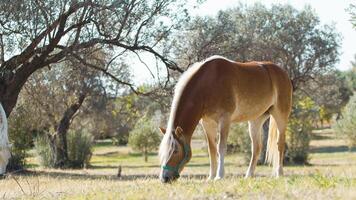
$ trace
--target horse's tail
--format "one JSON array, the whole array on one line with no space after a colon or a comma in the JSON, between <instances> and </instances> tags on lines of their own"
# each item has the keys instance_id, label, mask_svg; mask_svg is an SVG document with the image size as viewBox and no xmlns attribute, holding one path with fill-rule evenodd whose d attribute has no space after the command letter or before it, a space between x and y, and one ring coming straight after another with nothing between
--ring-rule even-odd
<instances>
[{"instance_id":1,"label":"horse's tail","mask_svg":"<svg viewBox=\"0 0 356 200\"><path fill-rule=\"evenodd\" d=\"M271 114L270 120L268 137L266 153L266 162L273 165L273 167L277 167L278 162L279 158L279 154L277 142L278 135L277 131L278 131L276 122L272 115Z\"/></svg>"}]
</instances>

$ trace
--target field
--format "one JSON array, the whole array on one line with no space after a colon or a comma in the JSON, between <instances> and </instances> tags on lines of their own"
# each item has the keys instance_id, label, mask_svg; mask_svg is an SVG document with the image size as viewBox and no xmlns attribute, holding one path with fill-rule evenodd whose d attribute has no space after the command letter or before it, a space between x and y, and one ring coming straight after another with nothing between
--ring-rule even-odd
<instances>
[{"instance_id":1,"label":"field","mask_svg":"<svg viewBox=\"0 0 356 200\"><path fill-rule=\"evenodd\" d=\"M159 168L156 154L150 155L149 160L146 164L141 155L133 152L127 147L115 147L108 141L101 141L96 144L90 168L82 170L53 170L43 169L38 166L35 158L29 157L29 171L23 174L13 174L0 181L0 198L8 199L46 199L50 198L61 199L356 199L356 151L349 152L342 140L335 138L331 130L314 131L311 144L310 165L306 166L285 166L285 172L286 176L278 179L270 177L272 167L264 166L258 166L256 171L257 177L249 179L242 178L247 167L241 156L237 155L229 155L226 159L226 179L219 181L206 181L209 169L208 155L203 147L205 142L198 140L194 140L193 158L183 172L181 177L178 181L171 184L162 184L158 179ZM118 165L122 167L122 177L117 177Z\"/></svg>"}]
</instances>

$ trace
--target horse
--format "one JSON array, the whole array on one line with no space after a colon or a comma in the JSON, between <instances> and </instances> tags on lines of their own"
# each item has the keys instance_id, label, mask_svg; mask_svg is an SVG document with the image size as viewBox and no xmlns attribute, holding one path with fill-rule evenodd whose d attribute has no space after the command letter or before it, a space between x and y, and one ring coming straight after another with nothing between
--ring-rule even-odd
<instances>
[{"instance_id":1,"label":"horse","mask_svg":"<svg viewBox=\"0 0 356 200\"><path fill-rule=\"evenodd\" d=\"M191 145L192 135L199 121L203 127L208 145L210 164L210 171L208 180L218 180L224 178L224 158L226 151L226 145L230 124L239 122L248 121L252 153L247 172L245 177L252 177L262 148L262 125L270 116L269 132L267 145L266 162L273 164L273 175L278 177L283 175L283 163L285 144L285 133L292 103L292 83L287 73L281 68L271 62L254 62L242 63L233 61L221 56L212 56L201 62L195 63L181 76L176 85L166 129L161 127L160 130L164 135L159 148L159 156L161 167L159 178L164 183L170 182L179 178L181 172L192 156Z\"/></svg>"},{"instance_id":2,"label":"horse","mask_svg":"<svg viewBox=\"0 0 356 200\"><path fill-rule=\"evenodd\" d=\"M9 142L8 135L8 124L6 115L2 105L0 103L0 177L4 175L6 171L6 167L11 156L10 149L11 146Z\"/></svg>"}]
</instances>

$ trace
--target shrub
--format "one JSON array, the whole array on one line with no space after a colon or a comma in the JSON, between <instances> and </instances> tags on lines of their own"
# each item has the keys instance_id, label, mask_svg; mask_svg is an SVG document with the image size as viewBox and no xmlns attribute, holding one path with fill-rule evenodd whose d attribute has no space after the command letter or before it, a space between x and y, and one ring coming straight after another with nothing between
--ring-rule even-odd
<instances>
[{"instance_id":1,"label":"shrub","mask_svg":"<svg viewBox=\"0 0 356 200\"><path fill-rule=\"evenodd\" d=\"M156 149L157 149L158 146L160 142L160 137L158 133L158 129L154 126L150 119L146 118L148 117L144 117L137 121L137 122L134 128L130 133L129 138L129 146L130 146L135 150L140 151L143 155L146 162L147 162L148 158L148 153Z\"/></svg>"},{"instance_id":2,"label":"shrub","mask_svg":"<svg viewBox=\"0 0 356 200\"><path fill-rule=\"evenodd\" d=\"M9 119L9 134L9 140L12 145L11 150L12 157L10 159L7 168L9 170L18 170L23 168L26 164L25 159L27 155L27 150L31 149L32 141L32 135L31 126L27 116L29 116L24 107L18 106Z\"/></svg>"},{"instance_id":3,"label":"shrub","mask_svg":"<svg viewBox=\"0 0 356 200\"><path fill-rule=\"evenodd\" d=\"M67 135L68 164L67 162L65 167L74 168L82 168L88 166L92 153L93 137L88 133L72 131L69 131ZM55 167L55 153L54 148L48 137L42 135L36 138L35 143L35 147L37 155L40 161L41 166L52 168Z\"/></svg>"},{"instance_id":4,"label":"shrub","mask_svg":"<svg viewBox=\"0 0 356 200\"><path fill-rule=\"evenodd\" d=\"M310 139L310 135L312 130L312 122L316 112L318 112L313 101L309 97L305 97L298 101L297 100L292 111L289 121L286 136L287 149L286 152L286 161L290 163L299 164L303 164L307 163L308 159L308 155Z\"/></svg>"},{"instance_id":5,"label":"shrub","mask_svg":"<svg viewBox=\"0 0 356 200\"><path fill-rule=\"evenodd\" d=\"M251 153L251 142L248 129L248 124L246 123L239 123L231 126L231 127L227 141L227 149L228 153L242 153L247 162L248 161L249 161Z\"/></svg>"},{"instance_id":6,"label":"shrub","mask_svg":"<svg viewBox=\"0 0 356 200\"><path fill-rule=\"evenodd\" d=\"M51 144L47 136L45 135L40 135L35 139L34 144L37 156L39 160L40 165L44 167L53 168L55 165L55 160L54 156L55 156L54 152L51 146Z\"/></svg>"},{"instance_id":7,"label":"shrub","mask_svg":"<svg viewBox=\"0 0 356 200\"><path fill-rule=\"evenodd\" d=\"M93 137L93 136L86 132L81 132L69 131L67 137L68 158L69 160L69 167L74 168L82 168L88 166L89 164L90 159L92 155Z\"/></svg>"},{"instance_id":8,"label":"shrub","mask_svg":"<svg viewBox=\"0 0 356 200\"><path fill-rule=\"evenodd\" d=\"M356 147L356 92L350 99L348 103L342 113L342 117L340 120L336 121L336 123L333 127L337 134L344 138L348 144L349 150L350 148L351 151L352 147Z\"/></svg>"}]
</instances>

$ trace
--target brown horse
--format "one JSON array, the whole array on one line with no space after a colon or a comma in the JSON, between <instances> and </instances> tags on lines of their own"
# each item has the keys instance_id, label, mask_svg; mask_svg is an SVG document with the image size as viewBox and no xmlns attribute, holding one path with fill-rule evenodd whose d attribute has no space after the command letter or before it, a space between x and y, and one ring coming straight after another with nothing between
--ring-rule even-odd
<instances>
[{"instance_id":1,"label":"brown horse","mask_svg":"<svg viewBox=\"0 0 356 200\"><path fill-rule=\"evenodd\" d=\"M267 62L238 63L219 56L213 56L202 62L195 64L185 72L177 83L168 122L167 130L160 128L164 136L160 146L159 153L162 169L160 175L161 182L169 182L178 178L180 173L191 157L191 140L194 129L200 121L204 128L209 149L210 165L210 174L209 179L221 179L224 175L224 157L226 150L226 142L231 122L237 122L248 121L250 135L252 143L252 157L245 177L253 176L262 145L261 138L261 128L266 119L271 115L266 160L273 165L275 176L283 175L283 162L285 143L285 133L292 102L292 85L287 73L275 64ZM218 143L214 142L218 135Z\"/></svg>"}]
</instances>

